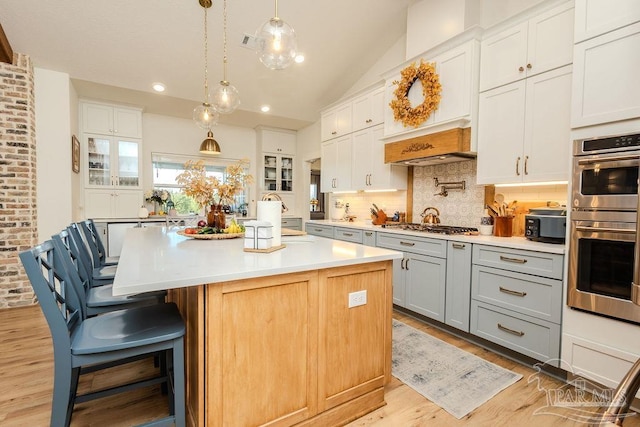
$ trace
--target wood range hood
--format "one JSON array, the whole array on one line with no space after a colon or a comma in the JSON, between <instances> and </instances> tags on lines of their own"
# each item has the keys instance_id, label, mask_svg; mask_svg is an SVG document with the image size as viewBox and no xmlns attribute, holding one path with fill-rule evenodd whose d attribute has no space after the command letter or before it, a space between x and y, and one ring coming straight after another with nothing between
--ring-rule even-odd
<instances>
[{"instance_id":1,"label":"wood range hood","mask_svg":"<svg viewBox=\"0 0 640 427\"><path fill-rule=\"evenodd\" d=\"M405 139L385 144L385 163L389 163L402 164L412 166L421 166L461 161L476 158L476 153L471 150L471 127L465 128L455 128L434 133Z\"/></svg>"}]
</instances>

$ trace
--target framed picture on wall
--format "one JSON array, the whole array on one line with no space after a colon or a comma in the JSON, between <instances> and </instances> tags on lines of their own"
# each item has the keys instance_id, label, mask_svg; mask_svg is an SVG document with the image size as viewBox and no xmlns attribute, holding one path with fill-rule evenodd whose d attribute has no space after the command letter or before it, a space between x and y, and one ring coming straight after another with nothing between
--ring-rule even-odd
<instances>
[{"instance_id":1,"label":"framed picture on wall","mask_svg":"<svg viewBox=\"0 0 640 427\"><path fill-rule=\"evenodd\" d=\"M74 134L72 137L72 168L73 172L78 173L79 173L80 169L80 143L76 136Z\"/></svg>"}]
</instances>

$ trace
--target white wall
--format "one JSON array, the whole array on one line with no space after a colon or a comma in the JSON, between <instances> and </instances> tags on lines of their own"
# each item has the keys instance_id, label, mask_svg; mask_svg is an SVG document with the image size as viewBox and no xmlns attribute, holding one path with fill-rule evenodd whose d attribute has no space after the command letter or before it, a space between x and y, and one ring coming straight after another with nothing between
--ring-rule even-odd
<instances>
[{"instance_id":1,"label":"white wall","mask_svg":"<svg viewBox=\"0 0 640 427\"><path fill-rule=\"evenodd\" d=\"M49 239L51 235L58 233L72 221L73 182L76 178L71 167L71 120L72 104L70 98L71 91L68 74L38 68L34 68L36 132L37 180L38 237L38 241L43 241Z\"/></svg>"},{"instance_id":2,"label":"white wall","mask_svg":"<svg viewBox=\"0 0 640 427\"><path fill-rule=\"evenodd\" d=\"M72 221L80 221L82 218L82 201L82 173L74 174L71 176L71 183L72 187L71 192L72 214ZM72 84L69 84L69 91L70 113L70 127L71 133L81 140L79 120L79 102L78 95Z\"/></svg>"},{"instance_id":3,"label":"white wall","mask_svg":"<svg viewBox=\"0 0 640 427\"><path fill-rule=\"evenodd\" d=\"M481 10L480 25L484 28L488 28L504 20L538 4L545 0L478 0L482 5Z\"/></svg>"},{"instance_id":4,"label":"white wall","mask_svg":"<svg viewBox=\"0 0 640 427\"><path fill-rule=\"evenodd\" d=\"M152 188L153 178L151 164L151 156L152 152L208 157L200 154L198 150L201 142L206 138L207 133L195 125L192 120L145 113L143 117L143 152L142 157L144 190L146 191ZM213 129L214 139L220 144L221 154L217 157L225 159L240 159L247 158L250 162L250 172L257 183L258 178L256 166L257 162L256 151L256 131L250 128L222 125L218 125ZM251 187L250 193L251 197L249 215L255 215L256 198L258 195L255 182Z\"/></svg>"},{"instance_id":5,"label":"white wall","mask_svg":"<svg viewBox=\"0 0 640 427\"><path fill-rule=\"evenodd\" d=\"M406 59L412 58L462 32L465 28L465 10L466 0L423 0L413 4L408 8L407 19L407 30Z\"/></svg>"}]
</instances>

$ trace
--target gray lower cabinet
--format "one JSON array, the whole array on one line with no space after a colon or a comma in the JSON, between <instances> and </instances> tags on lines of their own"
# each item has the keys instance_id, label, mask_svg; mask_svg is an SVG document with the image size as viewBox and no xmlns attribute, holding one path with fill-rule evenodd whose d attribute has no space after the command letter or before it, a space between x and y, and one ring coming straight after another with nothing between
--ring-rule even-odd
<instances>
[{"instance_id":1,"label":"gray lower cabinet","mask_svg":"<svg viewBox=\"0 0 640 427\"><path fill-rule=\"evenodd\" d=\"M282 218L281 221L281 228L285 228L302 231L302 218Z\"/></svg>"},{"instance_id":2,"label":"gray lower cabinet","mask_svg":"<svg viewBox=\"0 0 640 427\"><path fill-rule=\"evenodd\" d=\"M393 303L425 316L441 322L445 322L445 301L447 240L442 240L416 237L377 232L377 246L402 251L404 257L400 260L394 260L393 277Z\"/></svg>"},{"instance_id":3,"label":"gray lower cabinet","mask_svg":"<svg viewBox=\"0 0 640 427\"><path fill-rule=\"evenodd\" d=\"M361 244L363 243L363 231L358 229L349 228L341 227L334 227L333 234L333 238L337 240L347 241L349 242Z\"/></svg>"},{"instance_id":4,"label":"gray lower cabinet","mask_svg":"<svg viewBox=\"0 0 640 427\"><path fill-rule=\"evenodd\" d=\"M444 322L448 325L469 333L471 290L471 272L472 250L473 245L468 243L449 241L447 249L446 291L445 294L445 318Z\"/></svg>"},{"instance_id":5,"label":"gray lower cabinet","mask_svg":"<svg viewBox=\"0 0 640 427\"><path fill-rule=\"evenodd\" d=\"M560 332L562 304L562 279L563 255L494 247L474 244L473 257L470 332L478 336L536 359L558 366L560 350Z\"/></svg>"},{"instance_id":6,"label":"gray lower cabinet","mask_svg":"<svg viewBox=\"0 0 640 427\"><path fill-rule=\"evenodd\" d=\"M305 223L305 230L307 234L315 235L317 236L329 238L333 238L333 231L334 227L329 225L321 224L309 223Z\"/></svg>"},{"instance_id":7,"label":"gray lower cabinet","mask_svg":"<svg viewBox=\"0 0 640 427\"><path fill-rule=\"evenodd\" d=\"M370 246L375 247L376 245L376 232L372 231L363 231L363 239L362 243L367 246Z\"/></svg>"}]
</instances>

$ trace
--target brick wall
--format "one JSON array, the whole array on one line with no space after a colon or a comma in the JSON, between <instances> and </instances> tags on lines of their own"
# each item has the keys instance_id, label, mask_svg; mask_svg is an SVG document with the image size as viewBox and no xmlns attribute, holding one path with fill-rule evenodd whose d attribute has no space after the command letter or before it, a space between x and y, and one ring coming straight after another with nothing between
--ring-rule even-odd
<instances>
[{"instance_id":1,"label":"brick wall","mask_svg":"<svg viewBox=\"0 0 640 427\"><path fill-rule=\"evenodd\" d=\"M19 252L37 244L36 175L35 110L34 97L34 79L31 61L28 56L16 53L12 64L0 63L0 309L33 304L35 300L31 287L18 257Z\"/></svg>"}]
</instances>

